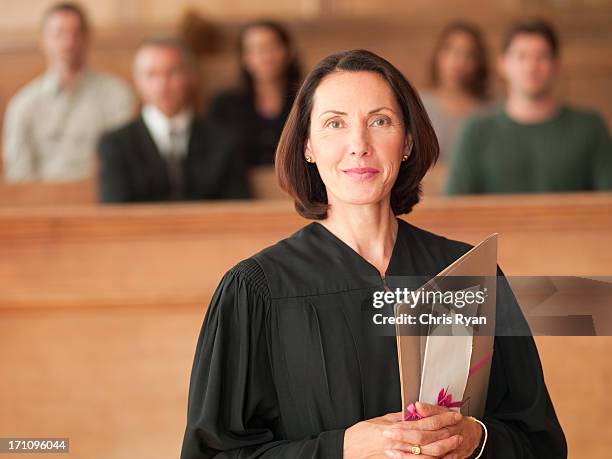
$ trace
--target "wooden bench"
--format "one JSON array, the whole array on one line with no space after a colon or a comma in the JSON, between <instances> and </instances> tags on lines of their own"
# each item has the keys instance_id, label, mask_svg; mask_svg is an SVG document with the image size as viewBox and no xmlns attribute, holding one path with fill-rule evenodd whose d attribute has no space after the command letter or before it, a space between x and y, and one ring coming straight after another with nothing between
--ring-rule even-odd
<instances>
[{"instance_id":1,"label":"wooden bench","mask_svg":"<svg viewBox=\"0 0 612 459\"><path fill-rule=\"evenodd\" d=\"M0 180L0 206L41 206L76 205L85 204L90 205L96 202L96 182L92 179L87 179L83 180L62 182L31 182L15 184L9 184Z\"/></svg>"},{"instance_id":2,"label":"wooden bench","mask_svg":"<svg viewBox=\"0 0 612 459\"><path fill-rule=\"evenodd\" d=\"M239 260L284 237L307 223L293 212L291 201L272 201L171 205L83 206L56 207L5 207L0 210L0 359L6 367L0 382L0 431L5 435L70 436L72 457L127 459L177 457L185 422L188 380L196 341L208 301L222 274ZM475 243L491 232L500 232L499 263L508 275L612 275L612 194L501 196L453 198L427 198L406 220L443 235ZM541 337L537 339L551 396L568 438L573 457L604 457L612 447L608 419L612 404L607 394L611 369L612 337Z\"/></svg>"},{"instance_id":3,"label":"wooden bench","mask_svg":"<svg viewBox=\"0 0 612 459\"><path fill-rule=\"evenodd\" d=\"M82 180L62 182L45 182L7 183L0 180L0 207L7 206L12 207L19 206L42 206L91 205L98 202L97 178L91 178ZM258 166L251 169L248 174L248 179L255 199L286 199L287 195L281 190L276 181L274 168L270 166Z\"/></svg>"}]
</instances>

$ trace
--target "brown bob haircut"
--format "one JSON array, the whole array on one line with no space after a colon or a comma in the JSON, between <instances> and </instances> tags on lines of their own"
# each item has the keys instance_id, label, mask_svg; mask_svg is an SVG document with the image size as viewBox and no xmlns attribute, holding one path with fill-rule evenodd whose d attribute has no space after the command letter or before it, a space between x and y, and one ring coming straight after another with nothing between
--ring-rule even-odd
<instances>
[{"instance_id":1,"label":"brown bob haircut","mask_svg":"<svg viewBox=\"0 0 612 459\"><path fill-rule=\"evenodd\" d=\"M435 133L425 109L416 91L397 68L383 58L369 51L358 49L332 54L321 60L307 76L297 95L281 135L276 151L276 174L280 187L294 199L297 212L305 218L319 220L327 218L328 202L326 189L315 163L307 163L304 158L305 145L309 136L311 115L315 91L325 77L334 72L358 72L365 71L377 73L388 83L393 92L402 111L406 134L411 133L413 140L413 148L407 161L402 162L396 181L391 191L390 204L395 215L407 214L419 202L421 193L421 181L426 173L436 162L439 154L439 145Z\"/></svg>"}]
</instances>

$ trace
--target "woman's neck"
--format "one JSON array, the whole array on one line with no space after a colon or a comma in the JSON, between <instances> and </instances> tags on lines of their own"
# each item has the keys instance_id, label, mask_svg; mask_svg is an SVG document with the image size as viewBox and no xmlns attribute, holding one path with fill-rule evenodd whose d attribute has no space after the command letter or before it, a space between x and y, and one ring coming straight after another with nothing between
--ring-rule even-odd
<instances>
[{"instance_id":1,"label":"woman's neck","mask_svg":"<svg viewBox=\"0 0 612 459\"><path fill-rule=\"evenodd\" d=\"M369 206L357 205L331 205L328 212L328 218L319 222L371 264L377 268L381 276L384 277L393 251L398 230L398 222L389 205L390 204Z\"/></svg>"}]
</instances>

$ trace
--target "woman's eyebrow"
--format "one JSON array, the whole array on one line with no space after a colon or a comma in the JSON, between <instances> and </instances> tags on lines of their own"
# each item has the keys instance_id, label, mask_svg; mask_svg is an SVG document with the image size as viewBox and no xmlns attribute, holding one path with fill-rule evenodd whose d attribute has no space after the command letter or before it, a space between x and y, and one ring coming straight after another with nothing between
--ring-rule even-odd
<instances>
[{"instance_id":1,"label":"woman's eyebrow","mask_svg":"<svg viewBox=\"0 0 612 459\"><path fill-rule=\"evenodd\" d=\"M383 106L369 111L367 115L379 112L385 110L386 110L390 111L394 113L396 112L392 109L388 107ZM319 115L319 118L326 114L330 113L340 115L347 115L347 113L345 112L340 111L336 110L326 110Z\"/></svg>"},{"instance_id":2,"label":"woman's eyebrow","mask_svg":"<svg viewBox=\"0 0 612 459\"><path fill-rule=\"evenodd\" d=\"M335 110L329 110L322 112L319 116L319 118L328 113L331 113L339 115L348 115L346 114L348 113Z\"/></svg>"},{"instance_id":3,"label":"woman's eyebrow","mask_svg":"<svg viewBox=\"0 0 612 459\"><path fill-rule=\"evenodd\" d=\"M388 107L384 106L377 108L370 111L368 114L371 114L385 110L386 110L390 111L394 113L396 112L392 109Z\"/></svg>"}]
</instances>

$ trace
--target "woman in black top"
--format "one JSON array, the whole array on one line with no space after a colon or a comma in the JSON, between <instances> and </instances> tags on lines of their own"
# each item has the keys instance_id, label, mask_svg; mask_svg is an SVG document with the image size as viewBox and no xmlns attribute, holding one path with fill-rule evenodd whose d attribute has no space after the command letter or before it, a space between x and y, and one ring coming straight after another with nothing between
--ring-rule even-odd
<instances>
[{"instance_id":1,"label":"woman in black top","mask_svg":"<svg viewBox=\"0 0 612 459\"><path fill-rule=\"evenodd\" d=\"M373 291L397 276L433 276L470 249L469 245L427 232L396 217L410 212L419 199L420 181L439 155L436 137L417 94L400 72L387 61L367 51L357 50L330 55L316 66L300 89L278 145L276 167L280 185L294 197L297 212L313 221L289 237L237 264L224 275L208 308L197 345L190 383L187 424L181 458L317 458L410 457L564 458L567 454L565 439L545 385L537 351L532 336L496 336L484 415L479 421L443 407L416 403L421 420L403 421L395 337L365 333L362 305ZM497 291L497 326L507 321L528 327L502 274Z\"/></svg>"},{"instance_id":2,"label":"woman in black top","mask_svg":"<svg viewBox=\"0 0 612 459\"><path fill-rule=\"evenodd\" d=\"M249 165L273 165L276 145L300 83L300 72L289 34L281 25L271 21L260 21L247 24L241 31L239 41L239 52L241 67L241 82L240 87L220 94L212 99L209 111L209 118L218 123L231 126L241 139L244 146L246 160Z\"/></svg>"}]
</instances>

